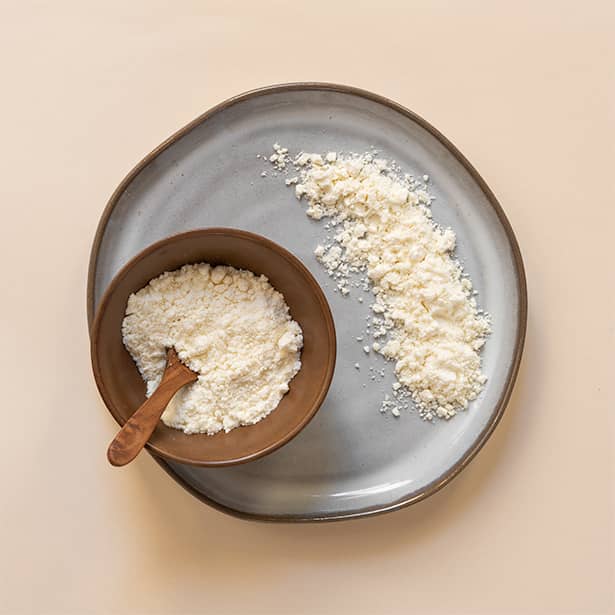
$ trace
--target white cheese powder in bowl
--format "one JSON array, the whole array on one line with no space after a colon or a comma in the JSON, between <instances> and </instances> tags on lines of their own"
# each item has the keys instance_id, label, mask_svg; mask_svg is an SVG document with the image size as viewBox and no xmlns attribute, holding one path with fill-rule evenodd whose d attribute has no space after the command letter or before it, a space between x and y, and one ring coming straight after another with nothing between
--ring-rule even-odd
<instances>
[{"instance_id":1,"label":"white cheese powder in bowl","mask_svg":"<svg viewBox=\"0 0 615 615\"><path fill-rule=\"evenodd\" d=\"M165 424L189 434L202 433L211 435L223 430L227 432L239 426L255 424L273 411L289 388L289 382L301 368L300 353L303 344L302 329L292 318L283 296L273 288L265 276L227 266L216 266L203 263L184 266L175 271L163 273L129 298L122 326L123 341L147 385L147 396L151 395L158 385L165 368L166 348L174 347L182 361L200 376L196 382L182 388L175 396L161 417Z\"/></svg>"}]
</instances>

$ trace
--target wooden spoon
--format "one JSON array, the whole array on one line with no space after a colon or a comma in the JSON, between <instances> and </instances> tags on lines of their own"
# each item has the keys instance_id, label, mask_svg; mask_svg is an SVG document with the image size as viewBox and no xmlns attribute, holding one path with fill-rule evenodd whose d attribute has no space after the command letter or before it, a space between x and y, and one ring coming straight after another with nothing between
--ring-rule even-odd
<instances>
[{"instance_id":1,"label":"wooden spoon","mask_svg":"<svg viewBox=\"0 0 615 615\"><path fill-rule=\"evenodd\" d=\"M140 406L126 422L108 447L107 456L110 463L115 466L121 466L125 465L134 459L145 445L154 431L163 412L171 399L180 388L197 379L198 375L183 364L174 349L170 348L167 353L167 364L161 381L154 393Z\"/></svg>"}]
</instances>

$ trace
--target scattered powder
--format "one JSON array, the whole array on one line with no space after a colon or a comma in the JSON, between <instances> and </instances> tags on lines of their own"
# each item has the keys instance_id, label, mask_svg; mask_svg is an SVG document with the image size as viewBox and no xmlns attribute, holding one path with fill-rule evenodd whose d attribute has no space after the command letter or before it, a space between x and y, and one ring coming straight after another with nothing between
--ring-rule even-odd
<instances>
[{"instance_id":1,"label":"scattered powder","mask_svg":"<svg viewBox=\"0 0 615 615\"><path fill-rule=\"evenodd\" d=\"M275 143L273 146L274 153L269 158L269 162L271 162L277 170L284 170L286 167L289 160L288 149L280 146L279 144ZM288 181L286 185L291 185L292 181Z\"/></svg>"},{"instance_id":2,"label":"scattered powder","mask_svg":"<svg viewBox=\"0 0 615 615\"><path fill-rule=\"evenodd\" d=\"M122 326L123 340L147 385L147 396L151 395L159 384L166 364L166 348L174 347L182 361L200 376L196 382L182 388L173 399L161 417L165 424L188 433L215 433L258 422L274 410L289 388L288 384L301 367L300 352L303 342L301 328L291 317L283 296L270 285L266 277L230 267L198 264L187 265L176 271L164 273L129 298Z\"/></svg>"},{"instance_id":3,"label":"scattered powder","mask_svg":"<svg viewBox=\"0 0 615 615\"><path fill-rule=\"evenodd\" d=\"M478 310L471 282L453 255L456 238L453 230L440 228L433 220L430 208L432 198L425 188L430 176L424 175L422 184L410 175L401 176L399 167L370 153L360 155L329 152L325 156L302 152L291 163L299 172L299 180L295 187L296 197L308 201L307 215L316 220L326 219L325 226L334 235L327 244L317 246L315 254L344 295L348 294L351 274L363 275L362 282L355 287L374 292L372 336L382 341L374 341L372 349L395 363L395 371L398 381L393 393L397 402L386 397L381 407L382 413L390 409L394 416L399 416L399 407L407 407L406 398L411 396L423 419L451 418L479 394L487 378L481 371L480 350L490 329L489 317ZM369 345L362 349L369 354ZM369 319L365 331L370 331Z\"/></svg>"}]
</instances>

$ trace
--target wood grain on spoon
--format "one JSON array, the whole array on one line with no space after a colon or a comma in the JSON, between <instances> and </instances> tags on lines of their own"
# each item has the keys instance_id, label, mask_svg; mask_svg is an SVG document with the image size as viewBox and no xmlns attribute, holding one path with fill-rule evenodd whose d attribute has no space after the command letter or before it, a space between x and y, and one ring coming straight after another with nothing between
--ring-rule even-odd
<instances>
[{"instance_id":1,"label":"wood grain on spoon","mask_svg":"<svg viewBox=\"0 0 615 615\"><path fill-rule=\"evenodd\" d=\"M175 350L171 348L167 354L167 364L161 382L150 398L145 401L134 413L123 426L109 446L107 456L110 463L115 466L124 466L135 458L148 441L156 427L161 416L169 402L178 390L187 384L196 380L198 375L183 364L180 360Z\"/></svg>"}]
</instances>

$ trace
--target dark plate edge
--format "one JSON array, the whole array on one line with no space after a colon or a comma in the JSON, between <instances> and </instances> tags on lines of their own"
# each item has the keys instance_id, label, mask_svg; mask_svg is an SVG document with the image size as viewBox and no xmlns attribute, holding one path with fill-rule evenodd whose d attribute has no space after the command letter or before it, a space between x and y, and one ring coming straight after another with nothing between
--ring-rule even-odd
<instances>
[{"instance_id":1,"label":"dark plate edge","mask_svg":"<svg viewBox=\"0 0 615 615\"><path fill-rule=\"evenodd\" d=\"M403 498L387 506L375 506L344 514L282 515L274 516L246 513L223 505L209 498L195 489L177 474L166 462L150 452L153 458L167 474L198 499L221 512L243 519L267 522L310 522L335 521L358 518L391 512L416 503L437 492L460 473L483 447L500 421L510 398L518 372L525 341L528 303L526 276L520 249L512 228L497 198L477 171L452 142L419 115L387 98L356 87L330 83L310 82L298 82L268 86L252 90L226 100L210 109L173 134L143 158L126 176L112 194L101 216L93 241L89 259L86 302L88 326L90 331L94 316L94 278L100 246L108 220L121 196L133 179L162 152L197 126L219 112L241 101L275 92L306 90L331 91L361 97L389 107L416 123L437 139L462 164L479 186L493 208L504 229L513 253L519 300L519 312L517 324L517 335L513 359L506 385L489 422L464 456L446 472L411 497Z\"/></svg>"}]
</instances>

